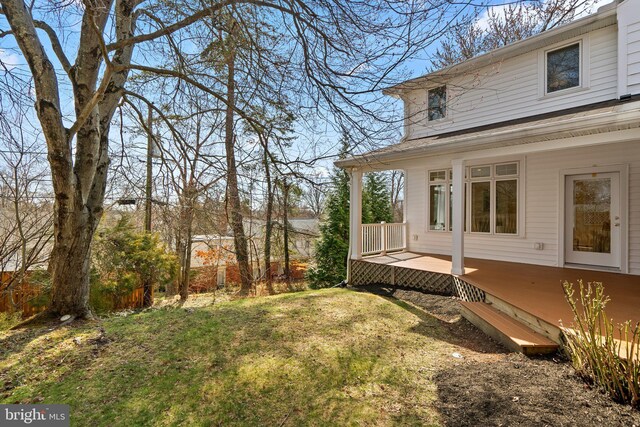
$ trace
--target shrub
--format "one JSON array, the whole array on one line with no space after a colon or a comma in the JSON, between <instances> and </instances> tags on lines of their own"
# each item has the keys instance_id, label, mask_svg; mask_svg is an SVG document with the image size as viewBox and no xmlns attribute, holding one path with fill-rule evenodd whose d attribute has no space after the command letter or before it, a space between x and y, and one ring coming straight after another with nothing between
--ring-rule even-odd
<instances>
[{"instance_id":1,"label":"shrub","mask_svg":"<svg viewBox=\"0 0 640 427\"><path fill-rule=\"evenodd\" d=\"M566 344L565 348L576 372L586 380L604 389L616 401L629 404L637 408L640 406L640 323L632 325L630 321L615 325L606 315L605 306L610 301L609 297L604 295L604 285L600 282L589 282L585 287L580 279L579 283L579 301L574 298L574 284L565 281L563 285L565 296L574 314L574 324L571 329L562 325L563 334Z\"/></svg>"},{"instance_id":2,"label":"shrub","mask_svg":"<svg viewBox=\"0 0 640 427\"><path fill-rule=\"evenodd\" d=\"M101 230L96 237L93 249L93 262L90 301L93 309L97 311L108 311L117 307L122 299L133 292L137 288L141 287L144 280L149 280L158 285L165 285L175 279L177 268L177 260L160 240L159 235L136 230L125 216L114 227Z\"/></svg>"}]
</instances>

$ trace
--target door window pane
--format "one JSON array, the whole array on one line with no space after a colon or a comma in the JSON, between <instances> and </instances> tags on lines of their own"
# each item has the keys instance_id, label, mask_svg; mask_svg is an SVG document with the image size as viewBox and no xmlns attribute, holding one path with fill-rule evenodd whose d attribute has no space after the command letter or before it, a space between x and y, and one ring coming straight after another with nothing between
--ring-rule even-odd
<instances>
[{"instance_id":1,"label":"door window pane","mask_svg":"<svg viewBox=\"0 0 640 427\"><path fill-rule=\"evenodd\" d=\"M431 185L429 188L430 211L429 228L431 230L445 230L446 208L446 187L443 183L442 185Z\"/></svg>"},{"instance_id":2,"label":"door window pane","mask_svg":"<svg viewBox=\"0 0 640 427\"><path fill-rule=\"evenodd\" d=\"M490 208L491 204L490 189L490 182L473 182L471 185L471 231L475 232L490 233Z\"/></svg>"},{"instance_id":3,"label":"door window pane","mask_svg":"<svg viewBox=\"0 0 640 427\"><path fill-rule=\"evenodd\" d=\"M517 234L517 197L518 189L517 180L506 180L504 181L496 181L496 208L495 233L512 234Z\"/></svg>"},{"instance_id":4,"label":"door window pane","mask_svg":"<svg viewBox=\"0 0 640 427\"><path fill-rule=\"evenodd\" d=\"M608 177L600 179L587 179L574 181L573 201L574 209L573 250L576 251L602 253L611 253L611 212L611 181Z\"/></svg>"}]
</instances>

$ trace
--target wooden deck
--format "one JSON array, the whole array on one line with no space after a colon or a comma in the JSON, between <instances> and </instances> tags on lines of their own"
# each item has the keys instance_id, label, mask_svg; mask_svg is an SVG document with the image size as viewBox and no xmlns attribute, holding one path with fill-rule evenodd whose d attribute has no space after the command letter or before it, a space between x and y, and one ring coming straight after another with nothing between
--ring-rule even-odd
<instances>
[{"instance_id":1,"label":"wooden deck","mask_svg":"<svg viewBox=\"0 0 640 427\"><path fill-rule=\"evenodd\" d=\"M611 299L606 308L606 314L616 322L631 320L634 324L640 321L640 276L578 269L550 267L527 264L465 258L465 273L460 279L552 325L559 325L560 320L567 326L573 322L573 316L564 297L562 283L566 280L577 285L578 278L586 282L603 282L606 294ZM451 272L451 259L447 256L402 252L383 256L364 257L362 261L446 274Z\"/></svg>"}]
</instances>

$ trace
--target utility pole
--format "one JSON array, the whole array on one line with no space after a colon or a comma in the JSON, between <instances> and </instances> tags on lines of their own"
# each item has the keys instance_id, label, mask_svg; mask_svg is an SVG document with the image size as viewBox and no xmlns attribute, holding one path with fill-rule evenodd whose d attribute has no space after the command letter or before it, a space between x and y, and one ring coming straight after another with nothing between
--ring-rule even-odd
<instances>
[{"instance_id":1,"label":"utility pole","mask_svg":"<svg viewBox=\"0 0 640 427\"><path fill-rule=\"evenodd\" d=\"M152 160L153 150L152 109L150 105L148 108L147 131L147 145L146 168L145 208L145 214L144 229L146 233L151 233L152 199ZM153 304L153 284L150 276L144 279L143 288L143 307L151 307Z\"/></svg>"}]
</instances>

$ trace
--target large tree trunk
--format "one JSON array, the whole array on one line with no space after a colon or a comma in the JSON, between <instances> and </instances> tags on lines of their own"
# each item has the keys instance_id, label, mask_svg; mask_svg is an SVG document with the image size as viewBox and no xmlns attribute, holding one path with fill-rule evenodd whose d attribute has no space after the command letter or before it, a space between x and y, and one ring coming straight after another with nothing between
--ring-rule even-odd
<instances>
[{"instance_id":1,"label":"large tree trunk","mask_svg":"<svg viewBox=\"0 0 640 427\"><path fill-rule=\"evenodd\" d=\"M90 317L91 313L89 307L90 250L95 228L99 221L99 217L86 210L83 212L70 214L66 221L57 225L55 232L54 250L51 255L50 264L53 286L49 308L50 312L57 315L71 314L80 317Z\"/></svg>"},{"instance_id":2,"label":"large tree trunk","mask_svg":"<svg viewBox=\"0 0 640 427\"><path fill-rule=\"evenodd\" d=\"M89 282L90 252L93 235L102 215L108 165L108 137L111 120L122 94L122 90L128 74L126 70L107 66L99 88L97 83L102 70L101 39L112 8L112 0L99 0L87 5L83 17L76 63L72 66L65 57L58 58L72 83L77 121L69 130L64 127L57 76L54 68L39 40L31 14L22 0L3 0L2 10L26 59L33 77L36 95L35 107L46 142L55 198L54 217L54 242L49 268L52 275L52 298L48 310L51 314L60 315L68 314L83 317L90 316L89 301ZM131 37L134 31L133 0L116 0L115 13L115 34L118 42ZM110 62L115 65L129 64L133 49L132 45L116 50ZM76 144L73 151L74 136Z\"/></svg>"},{"instance_id":3,"label":"large tree trunk","mask_svg":"<svg viewBox=\"0 0 640 427\"><path fill-rule=\"evenodd\" d=\"M241 283L240 294L248 294L251 290L251 274L249 266L248 247L247 239L244 231L243 218L242 216L237 173L237 167L235 157L234 111L235 101L235 54L232 48L227 59L228 76L227 85L227 101L225 123L225 142L227 173L227 200L234 240L236 260L239 268Z\"/></svg>"}]
</instances>

